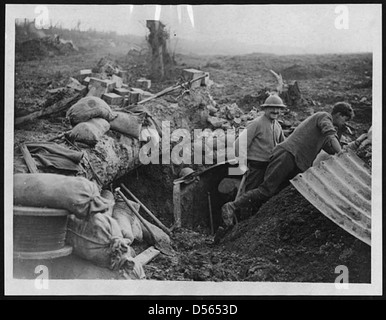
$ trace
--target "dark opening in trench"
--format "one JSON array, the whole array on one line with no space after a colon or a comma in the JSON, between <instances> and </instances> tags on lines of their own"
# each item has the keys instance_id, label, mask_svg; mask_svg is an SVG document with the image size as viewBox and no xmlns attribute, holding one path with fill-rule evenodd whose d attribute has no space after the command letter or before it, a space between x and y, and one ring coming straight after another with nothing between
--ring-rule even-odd
<instances>
[{"instance_id":1,"label":"dark opening in trench","mask_svg":"<svg viewBox=\"0 0 386 320\"><path fill-rule=\"evenodd\" d=\"M113 185L114 188L119 187L122 183L168 228L183 227L207 234L214 233L221 223L221 207L224 203L232 200L236 195L241 176L229 176L228 169L231 165L227 162L225 162L208 167L200 166L195 166L194 172L185 179L181 180L179 175L183 166L155 164L143 165L128 174L122 178L115 181ZM149 222L153 222L150 216L143 212L145 217ZM178 218L180 218L180 224L178 224Z\"/></svg>"}]
</instances>

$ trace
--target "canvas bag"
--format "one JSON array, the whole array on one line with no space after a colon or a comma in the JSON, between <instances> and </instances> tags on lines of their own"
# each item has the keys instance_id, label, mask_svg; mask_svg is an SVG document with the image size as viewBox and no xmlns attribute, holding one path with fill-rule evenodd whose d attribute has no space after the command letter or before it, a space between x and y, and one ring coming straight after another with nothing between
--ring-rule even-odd
<instances>
[{"instance_id":1,"label":"canvas bag","mask_svg":"<svg viewBox=\"0 0 386 320\"><path fill-rule=\"evenodd\" d=\"M111 202L111 206L108 209L108 210L104 212L106 214L110 216L112 216L113 209L115 204L115 201L114 194L110 191L106 189L104 189L100 191L101 196L106 199L110 201Z\"/></svg>"},{"instance_id":2,"label":"canvas bag","mask_svg":"<svg viewBox=\"0 0 386 320\"><path fill-rule=\"evenodd\" d=\"M145 115L136 115L129 113L116 111L115 114L118 116L111 121L110 122L110 127L111 129L138 139L141 132L143 120Z\"/></svg>"},{"instance_id":3,"label":"canvas bag","mask_svg":"<svg viewBox=\"0 0 386 320\"><path fill-rule=\"evenodd\" d=\"M69 136L70 140L83 142L89 145L95 145L101 138L110 128L110 124L104 119L100 118L95 118L87 121L78 124L70 131Z\"/></svg>"},{"instance_id":4,"label":"canvas bag","mask_svg":"<svg viewBox=\"0 0 386 320\"><path fill-rule=\"evenodd\" d=\"M102 197L96 184L83 177L76 177L57 174L45 173L21 173L14 175L14 205L28 206L33 207L44 207L68 210L71 213L75 214L78 218L82 219L92 214L99 212L103 212L113 205L112 201Z\"/></svg>"},{"instance_id":5,"label":"canvas bag","mask_svg":"<svg viewBox=\"0 0 386 320\"><path fill-rule=\"evenodd\" d=\"M86 122L91 119L96 118L102 118L108 121L113 120L116 116L112 111L109 105L105 101L98 97L92 96L88 96L81 99L75 104L67 111L66 116L70 121L71 125L74 126L82 122Z\"/></svg>"},{"instance_id":6,"label":"canvas bag","mask_svg":"<svg viewBox=\"0 0 386 320\"><path fill-rule=\"evenodd\" d=\"M117 220L121 228L122 233L124 237L131 240L130 243L136 240L140 243L143 239L143 235L141 222L135 215L124 201L119 197L116 201L113 210L113 215L112 213L113 218ZM130 202L138 212L141 206L137 203L129 200Z\"/></svg>"},{"instance_id":7,"label":"canvas bag","mask_svg":"<svg viewBox=\"0 0 386 320\"><path fill-rule=\"evenodd\" d=\"M67 235L66 242L73 247L74 254L92 262L99 266L109 268L113 270L122 266L124 260L129 257L135 257L135 252L129 245L131 241L123 238L120 227L117 222L109 215L102 213L98 213L91 216L87 219L82 220L77 218L73 215L69 216L67 228Z\"/></svg>"}]
</instances>

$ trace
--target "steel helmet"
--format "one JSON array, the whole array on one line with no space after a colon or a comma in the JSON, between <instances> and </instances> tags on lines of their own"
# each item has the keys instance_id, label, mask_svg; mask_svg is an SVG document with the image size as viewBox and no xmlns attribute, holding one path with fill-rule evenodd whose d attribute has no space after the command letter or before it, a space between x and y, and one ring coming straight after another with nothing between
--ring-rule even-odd
<instances>
[{"instance_id":1,"label":"steel helmet","mask_svg":"<svg viewBox=\"0 0 386 320\"><path fill-rule=\"evenodd\" d=\"M287 108L283 103L282 99L276 94L271 94L265 101L263 105L260 106L263 107L274 107Z\"/></svg>"},{"instance_id":2,"label":"steel helmet","mask_svg":"<svg viewBox=\"0 0 386 320\"><path fill-rule=\"evenodd\" d=\"M186 167L182 169L181 170L179 174L179 178L182 178L187 176L193 173L194 171L194 170L188 167Z\"/></svg>"}]
</instances>

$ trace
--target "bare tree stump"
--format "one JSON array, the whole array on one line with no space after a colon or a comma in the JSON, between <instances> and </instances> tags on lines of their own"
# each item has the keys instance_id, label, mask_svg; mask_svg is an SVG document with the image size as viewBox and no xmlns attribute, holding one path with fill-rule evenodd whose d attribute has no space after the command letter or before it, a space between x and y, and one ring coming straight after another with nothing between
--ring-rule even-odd
<instances>
[{"instance_id":1,"label":"bare tree stump","mask_svg":"<svg viewBox=\"0 0 386 320\"><path fill-rule=\"evenodd\" d=\"M291 106L292 106L300 102L303 98L298 85L297 81L292 82L294 83L288 85L288 89L280 94L280 96L283 100L286 105Z\"/></svg>"},{"instance_id":2,"label":"bare tree stump","mask_svg":"<svg viewBox=\"0 0 386 320\"><path fill-rule=\"evenodd\" d=\"M155 20L147 20L147 28L151 31L147 38L147 40L151 48L151 54L152 78L156 80L164 80L168 65L171 64L172 60L168 52L166 42L169 38L169 33L164 29L165 25L161 21Z\"/></svg>"}]
</instances>

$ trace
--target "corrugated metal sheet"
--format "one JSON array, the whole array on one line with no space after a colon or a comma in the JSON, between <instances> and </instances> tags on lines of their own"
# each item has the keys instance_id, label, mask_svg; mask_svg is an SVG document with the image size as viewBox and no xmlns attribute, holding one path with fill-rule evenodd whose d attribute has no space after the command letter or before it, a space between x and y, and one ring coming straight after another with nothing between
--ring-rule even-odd
<instances>
[{"instance_id":1,"label":"corrugated metal sheet","mask_svg":"<svg viewBox=\"0 0 386 320\"><path fill-rule=\"evenodd\" d=\"M331 156L328 160L322 161L316 166L310 168L303 173L297 175L291 182L298 191L314 206L327 217L343 229L367 244L371 246L371 175L364 163L353 151L347 150L337 155Z\"/></svg>"}]
</instances>

